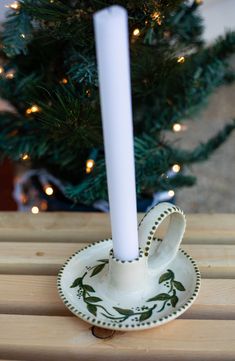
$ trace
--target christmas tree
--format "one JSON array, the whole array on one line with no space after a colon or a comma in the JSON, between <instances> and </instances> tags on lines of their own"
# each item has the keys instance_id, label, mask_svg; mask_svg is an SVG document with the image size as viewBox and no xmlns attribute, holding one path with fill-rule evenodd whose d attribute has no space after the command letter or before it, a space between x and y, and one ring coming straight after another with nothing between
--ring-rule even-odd
<instances>
[{"instance_id":1,"label":"christmas tree","mask_svg":"<svg viewBox=\"0 0 235 361\"><path fill-rule=\"evenodd\" d=\"M129 22L135 142L135 154L137 193L138 197L150 197L157 191L168 191L173 195L176 188L187 186L192 186L197 179L189 173L188 165L206 160L227 138L235 127L233 120L206 142L198 145L195 149L187 150L180 148L174 143L166 140L165 133L180 131L189 117L195 115L206 103L209 96L218 86L232 82L235 77L228 60L235 50L235 32L228 32L208 47L202 41L203 25L199 12L201 0L189 1L175 0L119 1L35 0L14 1L10 6L9 13L1 32L0 96L9 101L15 108L14 112L0 112L0 156L7 156L16 161L29 162L32 169L45 169L52 175L51 179L59 179L62 183L63 192L68 199L89 206L99 199L107 200L107 190L100 110L98 81L92 16L96 11L109 5L118 4L128 8Z\"/></svg>"}]
</instances>

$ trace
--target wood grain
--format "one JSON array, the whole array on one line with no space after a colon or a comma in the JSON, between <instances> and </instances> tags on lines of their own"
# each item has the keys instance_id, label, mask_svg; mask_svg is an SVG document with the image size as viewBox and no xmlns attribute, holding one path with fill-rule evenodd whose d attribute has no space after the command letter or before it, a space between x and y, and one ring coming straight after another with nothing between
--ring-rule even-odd
<instances>
[{"instance_id":1,"label":"wood grain","mask_svg":"<svg viewBox=\"0 0 235 361\"><path fill-rule=\"evenodd\" d=\"M69 256L79 249L83 248L86 244L82 243L42 243L37 242L33 243L21 242L0 242L0 273L5 274L21 274L56 275L62 265ZM183 245L183 247L198 263L201 273L204 278L235 278L235 246L229 245L194 245L188 244L190 245Z\"/></svg>"},{"instance_id":2,"label":"wood grain","mask_svg":"<svg viewBox=\"0 0 235 361\"><path fill-rule=\"evenodd\" d=\"M40 315L55 315L60 316L62 315L71 316L71 314L64 305L58 295L56 287L56 276L38 276L4 275L0 275L0 313L5 314L17 314ZM182 315L183 318L190 319L235 319L235 280L207 279L203 279L201 289L198 298L190 309Z\"/></svg>"},{"instance_id":3,"label":"wood grain","mask_svg":"<svg viewBox=\"0 0 235 361\"><path fill-rule=\"evenodd\" d=\"M102 213L75 213L57 212L48 214L43 212L36 215L29 213L5 212L0 212L0 241L6 242L67 242L92 242L100 239L109 238L111 234L110 228L109 215ZM183 243L208 244L235 244L235 231L234 227L235 221L235 214L187 214L187 227ZM138 218L141 219L144 215L139 213ZM162 236L165 227L158 235Z\"/></svg>"},{"instance_id":4,"label":"wood grain","mask_svg":"<svg viewBox=\"0 0 235 361\"><path fill-rule=\"evenodd\" d=\"M57 213L42 213L38 215L0 212L0 360L55 361L75 360L96 361L114 360L121 361L141 360L170 361L235 361L235 215L187 215L187 229L182 248L196 259L203 277L201 290L195 303L178 319L161 327L139 332L116 332L112 339L100 340L91 335L91 326L75 317L65 308L57 293L56 286L56 275L60 267L71 254L82 248L89 242L109 237L110 233L109 219L107 214ZM159 235L165 232L164 226Z\"/></svg>"},{"instance_id":5,"label":"wood grain","mask_svg":"<svg viewBox=\"0 0 235 361\"><path fill-rule=\"evenodd\" d=\"M152 360L201 360L205 361L212 360L234 360L235 348L235 321L213 320L176 320L164 326L145 331L131 332L116 332L112 339L102 340L94 337L90 331L90 325L74 317L64 317L0 315L0 354L4 357L33 359L34 361L41 360L87 360L105 360L109 359L116 360L141 360L145 359Z\"/></svg>"}]
</instances>

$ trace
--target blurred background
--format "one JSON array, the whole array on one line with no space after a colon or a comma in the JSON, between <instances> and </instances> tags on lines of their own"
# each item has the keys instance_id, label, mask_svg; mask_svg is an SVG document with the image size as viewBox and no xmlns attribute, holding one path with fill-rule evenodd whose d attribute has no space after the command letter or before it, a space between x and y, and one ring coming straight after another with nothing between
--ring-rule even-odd
<instances>
[{"instance_id":1,"label":"blurred background","mask_svg":"<svg viewBox=\"0 0 235 361\"><path fill-rule=\"evenodd\" d=\"M193 165L191 167L192 174L197 175L197 182L195 186L189 188L185 187L178 190L175 195L175 202L186 212L210 212L235 212L235 131L226 142L205 162ZM177 144L189 149L193 146L213 135L226 123L231 119L235 117L235 84L219 87L209 99L208 103L204 110L197 114L197 118L188 121L186 126L182 131L175 134L169 134L169 141L173 136ZM225 30L231 29L235 28L235 0L205 0L201 6L200 10L205 22L205 27L204 38L209 45L219 35L224 34ZM14 181L19 175L21 171L19 165L17 167L8 160L5 160L0 166L0 210L17 210L17 205L12 196L14 188ZM6 8L13 1L5 0L1 0L0 5L0 23L4 20ZM0 100L0 109L5 109L9 106L4 100ZM231 61L233 67L235 67L235 57Z\"/></svg>"}]
</instances>

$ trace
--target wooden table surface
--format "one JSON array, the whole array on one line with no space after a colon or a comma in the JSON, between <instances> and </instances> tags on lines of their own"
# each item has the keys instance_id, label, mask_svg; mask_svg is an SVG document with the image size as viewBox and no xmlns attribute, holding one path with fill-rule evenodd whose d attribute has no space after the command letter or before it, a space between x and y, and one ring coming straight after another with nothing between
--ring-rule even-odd
<instances>
[{"instance_id":1,"label":"wooden table surface","mask_svg":"<svg viewBox=\"0 0 235 361\"><path fill-rule=\"evenodd\" d=\"M25 360L36 361L109 360L176 360L181 361L208 360L219 361L235 360L235 215L215 214L208 215L198 214L187 216L187 228L182 247L197 261L203 278L200 294L192 307L178 319L163 326L144 331L130 332L116 332L112 338L103 340L92 336L90 325L72 315L65 307L57 294L56 285L56 276L59 269L67 258L86 243L109 237L110 233L109 217L105 214L85 213L42 213L38 215L0 212L0 360Z\"/></svg>"}]
</instances>

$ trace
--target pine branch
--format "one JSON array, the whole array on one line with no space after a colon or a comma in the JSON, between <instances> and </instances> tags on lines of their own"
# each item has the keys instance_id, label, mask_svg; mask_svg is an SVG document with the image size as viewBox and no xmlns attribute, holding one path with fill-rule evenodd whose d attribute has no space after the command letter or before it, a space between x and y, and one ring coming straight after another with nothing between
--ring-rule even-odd
<instances>
[{"instance_id":1,"label":"pine branch","mask_svg":"<svg viewBox=\"0 0 235 361\"><path fill-rule=\"evenodd\" d=\"M177 148L172 148L172 155L170 160L172 163L189 164L204 161L208 159L213 152L225 142L235 128L235 118L232 123L228 124L214 136L210 138L207 142L201 144L192 151L180 150Z\"/></svg>"},{"instance_id":2,"label":"pine branch","mask_svg":"<svg viewBox=\"0 0 235 361\"><path fill-rule=\"evenodd\" d=\"M67 73L71 78L73 80L79 83L79 84L82 83L88 86L93 86L98 87L98 81L97 66L95 60L95 58L88 57L74 51L74 54L70 57L66 63L67 63L68 69L69 69Z\"/></svg>"},{"instance_id":3,"label":"pine branch","mask_svg":"<svg viewBox=\"0 0 235 361\"><path fill-rule=\"evenodd\" d=\"M67 188L68 196L85 204L90 204L98 199L107 199L107 191L100 114L92 16L94 12L108 5L118 4L127 8L129 16L129 26L131 46L132 84L133 93L137 190L138 195L193 185L196 179L189 174L177 174L173 177L166 176L174 163L178 163L185 171L187 165L207 159L228 137L234 128L234 123L227 126L215 136L190 151L177 148L166 142L162 135L163 130L171 130L174 122L181 122L195 114L205 103L210 94L220 85L234 81L235 74L228 64L228 57L234 53L235 33L230 32L209 47L204 48L201 35L203 28L197 2L187 2L180 0L132 0L127 2L123 0L88 0L84 2L77 0L68 1L58 0L51 2L47 0L21 0L19 9L9 16L2 34L4 45L4 50L8 57L4 64L5 70L14 69L16 75L10 80L1 73L0 86L0 95L11 101L16 107L18 114L0 113L0 151L17 161L22 153L29 153L33 167L43 167L70 184ZM91 174L86 174L86 160L93 156L91 151L96 148L95 166ZM26 108L36 103L40 108L40 112L26 116ZM140 29L140 35L134 39L132 31L136 28ZM178 62L178 56L185 56L185 62ZM63 87L60 83L65 77L67 83Z\"/></svg>"},{"instance_id":4,"label":"pine branch","mask_svg":"<svg viewBox=\"0 0 235 361\"><path fill-rule=\"evenodd\" d=\"M194 185L196 181L195 177L190 175L178 174L172 177L167 177L167 172L173 164L177 163L183 165L206 160L228 137L235 128L235 121L225 126L223 130L219 132L205 143L201 144L192 151L188 151L177 148L171 148L169 145L157 144L152 137L146 135L142 139L138 138L135 139L136 180L137 184L137 195L141 196L143 190L148 190L154 192L167 190ZM107 189L104 160L100 160L97 164L92 174L88 175L86 179L78 185L71 185L66 188L66 193L69 198L89 205L98 199L107 199Z\"/></svg>"},{"instance_id":5,"label":"pine branch","mask_svg":"<svg viewBox=\"0 0 235 361\"><path fill-rule=\"evenodd\" d=\"M63 86L56 88L54 92L49 93L49 103L45 103L45 101L39 101L38 103L42 110L38 115L38 120L41 122L42 130L50 133L50 137L52 141L59 141L69 145L71 149L76 148L87 148L101 146L102 144L102 132L100 119L96 104L91 104L90 99L81 95L79 98L76 94L76 90L71 83L70 86L63 87ZM48 99L48 93L46 93L47 97Z\"/></svg>"},{"instance_id":6,"label":"pine branch","mask_svg":"<svg viewBox=\"0 0 235 361\"><path fill-rule=\"evenodd\" d=\"M2 36L3 40L3 44L4 50L7 56L12 57L17 55L21 53L27 54L27 46L32 38L32 32L33 28L31 23L31 19L28 14L23 9L18 12L14 12L9 14L6 21L4 25L4 31Z\"/></svg>"}]
</instances>

